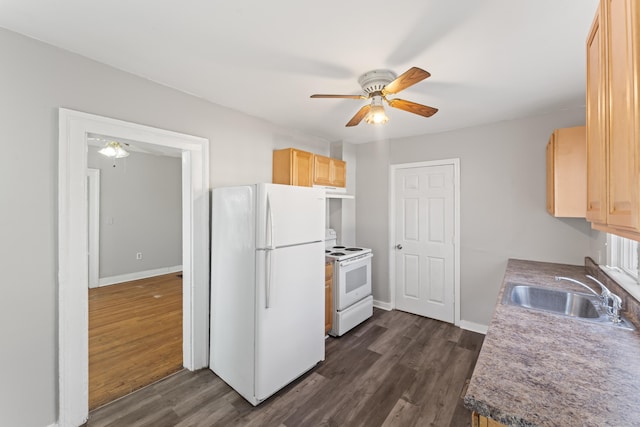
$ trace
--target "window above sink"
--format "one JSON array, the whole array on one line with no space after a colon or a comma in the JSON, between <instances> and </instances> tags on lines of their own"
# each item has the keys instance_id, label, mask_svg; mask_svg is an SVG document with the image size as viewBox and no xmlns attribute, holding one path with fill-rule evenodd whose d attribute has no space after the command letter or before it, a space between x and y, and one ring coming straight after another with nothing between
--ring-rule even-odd
<instances>
[{"instance_id":1,"label":"window above sink","mask_svg":"<svg viewBox=\"0 0 640 427\"><path fill-rule=\"evenodd\" d=\"M637 241L629 239L612 234L607 234L607 248L606 265L599 265L602 269L622 287L637 300L640 301L640 286L638 269L639 265L639 245Z\"/></svg>"}]
</instances>

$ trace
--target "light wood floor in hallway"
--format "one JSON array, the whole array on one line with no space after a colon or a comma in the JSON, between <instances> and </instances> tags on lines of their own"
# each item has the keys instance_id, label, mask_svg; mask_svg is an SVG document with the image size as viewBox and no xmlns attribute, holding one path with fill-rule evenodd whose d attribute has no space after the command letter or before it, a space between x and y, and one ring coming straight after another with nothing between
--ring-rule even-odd
<instances>
[{"instance_id":1,"label":"light wood floor in hallway","mask_svg":"<svg viewBox=\"0 0 640 427\"><path fill-rule=\"evenodd\" d=\"M97 288L89 289L89 408L93 409L119 398L168 376L182 369L182 279L177 272L165 275Z\"/></svg>"},{"instance_id":2,"label":"light wood floor in hallway","mask_svg":"<svg viewBox=\"0 0 640 427\"><path fill-rule=\"evenodd\" d=\"M461 396L467 379L471 376L484 336L463 330L449 324L398 311L384 311L375 309L373 317L341 338L328 338L326 342L326 359L305 375L257 407L252 406L208 369L195 372L183 371L91 413L87 427L110 426L262 426L286 427L317 426L438 426L471 426L471 413L463 407Z\"/></svg>"}]
</instances>

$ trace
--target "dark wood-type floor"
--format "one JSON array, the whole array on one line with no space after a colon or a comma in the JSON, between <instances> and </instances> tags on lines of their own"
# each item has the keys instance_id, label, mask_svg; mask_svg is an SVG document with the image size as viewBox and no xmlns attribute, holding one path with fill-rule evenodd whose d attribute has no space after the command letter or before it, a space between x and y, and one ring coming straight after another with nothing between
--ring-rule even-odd
<instances>
[{"instance_id":1,"label":"dark wood-type floor","mask_svg":"<svg viewBox=\"0 0 640 427\"><path fill-rule=\"evenodd\" d=\"M178 273L159 276L97 288L89 289L89 408L93 409L119 398L182 369L182 279Z\"/></svg>"},{"instance_id":2,"label":"dark wood-type floor","mask_svg":"<svg viewBox=\"0 0 640 427\"><path fill-rule=\"evenodd\" d=\"M343 337L326 339L326 359L308 373L257 407L252 406L208 369L196 372L182 371L168 378L90 413L88 427L109 426L296 426L470 426L472 414L463 407L461 396L473 370L483 339L483 335L462 330L449 324L398 311L384 311L375 309L373 317Z\"/></svg>"}]
</instances>

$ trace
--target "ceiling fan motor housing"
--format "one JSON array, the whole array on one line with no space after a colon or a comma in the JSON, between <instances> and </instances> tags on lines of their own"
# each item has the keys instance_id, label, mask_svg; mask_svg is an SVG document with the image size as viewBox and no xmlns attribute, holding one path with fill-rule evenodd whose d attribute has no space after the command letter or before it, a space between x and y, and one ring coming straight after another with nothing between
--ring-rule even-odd
<instances>
[{"instance_id":1,"label":"ceiling fan motor housing","mask_svg":"<svg viewBox=\"0 0 640 427\"><path fill-rule=\"evenodd\" d=\"M375 92L379 92L387 85L391 82L397 78L396 74L389 70L374 70L366 73L359 77L358 81L362 88L365 93L370 94Z\"/></svg>"}]
</instances>

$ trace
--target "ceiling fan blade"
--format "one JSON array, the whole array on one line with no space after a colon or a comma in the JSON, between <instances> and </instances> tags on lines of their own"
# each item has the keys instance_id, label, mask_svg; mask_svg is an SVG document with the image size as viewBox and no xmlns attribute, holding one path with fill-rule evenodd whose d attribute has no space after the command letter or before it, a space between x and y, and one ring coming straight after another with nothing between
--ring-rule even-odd
<instances>
[{"instance_id":1,"label":"ceiling fan blade","mask_svg":"<svg viewBox=\"0 0 640 427\"><path fill-rule=\"evenodd\" d=\"M339 95L319 94L315 94L310 96L310 98L335 98L356 99L366 99L368 98L362 95Z\"/></svg>"},{"instance_id":2,"label":"ceiling fan blade","mask_svg":"<svg viewBox=\"0 0 640 427\"><path fill-rule=\"evenodd\" d=\"M371 104L367 104L360 109L346 125L346 127L349 127L358 125L367 114L371 108Z\"/></svg>"},{"instance_id":3,"label":"ceiling fan blade","mask_svg":"<svg viewBox=\"0 0 640 427\"><path fill-rule=\"evenodd\" d=\"M399 92L425 79L430 76L430 73L417 67L412 67L383 88L382 91L383 95L394 94Z\"/></svg>"},{"instance_id":4,"label":"ceiling fan blade","mask_svg":"<svg viewBox=\"0 0 640 427\"><path fill-rule=\"evenodd\" d=\"M387 100L389 106L420 115L425 117L429 117L436 113L438 109L424 105L400 99L394 99L390 100Z\"/></svg>"}]
</instances>

